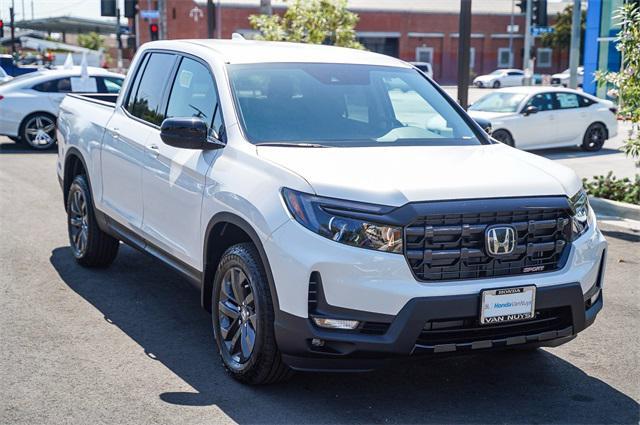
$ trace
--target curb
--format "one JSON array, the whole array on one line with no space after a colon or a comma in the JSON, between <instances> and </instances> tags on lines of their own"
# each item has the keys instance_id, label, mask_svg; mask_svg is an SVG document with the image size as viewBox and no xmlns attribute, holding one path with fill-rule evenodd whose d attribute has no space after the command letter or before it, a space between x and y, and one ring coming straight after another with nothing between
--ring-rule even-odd
<instances>
[{"instance_id":1,"label":"curb","mask_svg":"<svg viewBox=\"0 0 640 425\"><path fill-rule=\"evenodd\" d=\"M598 216L618 218L640 222L640 206L632 204L610 200L589 196L589 202L592 207Z\"/></svg>"}]
</instances>

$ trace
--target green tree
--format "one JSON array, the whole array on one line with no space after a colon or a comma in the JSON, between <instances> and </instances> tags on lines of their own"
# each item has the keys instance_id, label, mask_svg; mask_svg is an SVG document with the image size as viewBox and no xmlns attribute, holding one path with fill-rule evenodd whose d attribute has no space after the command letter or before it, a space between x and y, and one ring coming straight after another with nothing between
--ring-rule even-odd
<instances>
[{"instance_id":1,"label":"green tree","mask_svg":"<svg viewBox=\"0 0 640 425\"><path fill-rule=\"evenodd\" d=\"M621 24L621 29L616 38L616 49L620 51L622 60L620 72L596 72L596 80L602 84L608 84L613 87L609 92L610 96L618 99L620 115L626 120L631 121L631 128L623 149L625 153L635 159L640 161L640 33L640 7L632 2L622 6L614 15L614 19Z\"/></svg>"},{"instance_id":2,"label":"green tree","mask_svg":"<svg viewBox=\"0 0 640 425\"><path fill-rule=\"evenodd\" d=\"M546 47L551 47L562 50L569 50L571 42L571 35L573 7L572 5L567 5L563 11L557 14L555 22L553 26L554 32L548 34L544 34L541 38L542 45ZM586 17L586 11L582 10L581 17L581 33L580 37L581 41L580 58L579 60L582 65L583 59L583 53Z\"/></svg>"},{"instance_id":3,"label":"green tree","mask_svg":"<svg viewBox=\"0 0 640 425\"><path fill-rule=\"evenodd\" d=\"M104 47L104 37L99 34L95 32L91 32L87 33L78 35L78 44L79 46L93 50L100 50L100 48Z\"/></svg>"},{"instance_id":4,"label":"green tree","mask_svg":"<svg viewBox=\"0 0 640 425\"><path fill-rule=\"evenodd\" d=\"M257 39L272 41L285 41L316 44L326 44L362 49L363 47L357 40L354 28L359 19L358 15L347 10L347 0L294 0L283 15L253 15L248 18L252 27L261 32Z\"/></svg>"}]
</instances>

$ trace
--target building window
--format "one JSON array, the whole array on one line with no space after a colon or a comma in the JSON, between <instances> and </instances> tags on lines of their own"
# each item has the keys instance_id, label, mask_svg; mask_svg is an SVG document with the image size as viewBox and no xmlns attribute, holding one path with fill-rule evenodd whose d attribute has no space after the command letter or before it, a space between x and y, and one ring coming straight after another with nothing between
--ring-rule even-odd
<instances>
[{"instance_id":1,"label":"building window","mask_svg":"<svg viewBox=\"0 0 640 425\"><path fill-rule=\"evenodd\" d=\"M537 62L536 64L538 67L547 68L552 66L552 48L538 48L536 56Z\"/></svg>"},{"instance_id":2,"label":"building window","mask_svg":"<svg viewBox=\"0 0 640 425\"><path fill-rule=\"evenodd\" d=\"M498 58L497 62L498 64L498 68L509 68L513 66L512 63L512 58L513 60L512 54L509 48L508 48L503 47L498 49Z\"/></svg>"},{"instance_id":3,"label":"building window","mask_svg":"<svg viewBox=\"0 0 640 425\"><path fill-rule=\"evenodd\" d=\"M469 63L470 69L474 69L475 61L475 48L473 47L470 48L470 52Z\"/></svg>"},{"instance_id":4,"label":"building window","mask_svg":"<svg viewBox=\"0 0 640 425\"><path fill-rule=\"evenodd\" d=\"M432 64L433 64L433 55L434 51L433 47L427 47L423 46L421 47L417 47L416 50L416 61L419 62L426 62Z\"/></svg>"}]
</instances>

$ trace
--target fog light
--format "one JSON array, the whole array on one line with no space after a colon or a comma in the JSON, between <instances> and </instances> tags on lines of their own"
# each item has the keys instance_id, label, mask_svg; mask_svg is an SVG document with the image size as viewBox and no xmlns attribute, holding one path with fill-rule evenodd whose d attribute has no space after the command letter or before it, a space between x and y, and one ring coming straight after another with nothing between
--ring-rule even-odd
<instances>
[{"instance_id":1,"label":"fog light","mask_svg":"<svg viewBox=\"0 0 640 425\"><path fill-rule=\"evenodd\" d=\"M313 320L316 325L323 328L350 330L356 329L359 325L359 321L351 320L334 319L314 317Z\"/></svg>"},{"instance_id":2,"label":"fog light","mask_svg":"<svg viewBox=\"0 0 640 425\"><path fill-rule=\"evenodd\" d=\"M324 346L324 340L319 339L317 338L313 338L311 341L312 346L316 347L320 347Z\"/></svg>"}]
</instances>

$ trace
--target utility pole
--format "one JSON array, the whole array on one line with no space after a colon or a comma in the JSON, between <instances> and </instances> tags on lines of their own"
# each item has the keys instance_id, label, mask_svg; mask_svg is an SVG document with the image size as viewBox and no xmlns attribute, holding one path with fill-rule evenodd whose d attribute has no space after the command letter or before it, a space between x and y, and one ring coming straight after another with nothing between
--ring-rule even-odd
<instances>
[{"instance_id":1,"label":"utility pole","mask_svg":"<svg viewBox=\"0 0 640 425\"><path fill-rule=\"evenodd\" d=\"M267 15L272 15L272 9L271 0L260 0L260 14Z\"/></svg>"},{"instance_id":2,"label":"utility pole","mask_svg":"<svg viewBox=\"0 0 640 425\"><path fill-rule=\"evenodd\" d=\"M468 98L470 49L471 21L471 0L461 0L461 5L459 23L458 54L458 82L457 86L458 102L465 110L467 108Z\"/></svg>"},{"instance_id":3,"label":"utility pole","mask_svg":"<svg viewBox=\"0 0 640 425\"><path fill-rule=\"evenodd\" d=\"M34 7L33 0L31 0L30 5L31 3L31 20L34 20Z\"/></svg>"},{"instance_id":4,"label":"utility pole","mask_svg":"<svg viewBox=\"0 0 640 425\"><path fill-rule=\"evenodd\" d=\"M510 56L509 61L509 66L513 68L513 57L514 59L513 49L514 17L514 6L515 0L512 0L510 21L509 34L509 52Z\"/></svg>"},{"instance_id":5,"label":"utility pole","mask_svg":"<svg viewBox=\"0 0 640 425\"><path fill-rule=\"evenodd\" d=\"M215 6L214 5L213 0L207 0L207 28L208 38L210 39L214 38L214 33L216 26Z\"/></svg>"},{"instance_id":6,"label":"utility pole","mask_svg":"<svg viewBox=\"0 0 640 425\"><path fill-rule=\"evenodd\" d=\"M167 39L167 28L166 5L166 0L158 0L158 7L160 16L159 29L159 39L162 40Z\"/></svg>"},{"instance_id":7,"label":"utility pole","mask_svg":"<svg viewBox=\"0 0 640 425\"><path fill-rule=\"evenodd\" d=\"M579 54L581 46L580 34L581 34L581 0L573 0L572 26L570 48L570 72L569 87L573 89L577 89L577 68L579 64Z\"/></svg>"},{"instance_id":8,"label":"utility pole","mask_svg":"<svg viewBox=\"0 0 640 425\"><path fill-rule=\"evenodd\" d=\"M14 55L16 54L15 39L15 26L14 5L14 0L12 0L12 3L10 9L10 26L11 44L12 54Z\"/></svg>"},{"instance_id":9,"label":"utility pole","mask_svg":"<svg viewBox=\"0 0 640 425\"><path fill-rule=\"evenodd\" d=\"M121 34L120 17L120 9L119 5L116 5L116 29L117 47L118 45L117 54L117 68L119 73L123 68L123 58L122 51L123 47Z\"/></svg>"},{"instance_id":10,"label":"utility pole","mask_svg":"<svg viewBox=\"0 0 640 425\"><path fill-rule=\"evenodd\" d=\"M531 31L532 5L533 1L529 0L526 4L525 30L524 41L524 45L523 66L525 74L524 83L525 86L531 85L533 71L531 68L531 44L532 40Z\"/></svg>"}]
</instances>

